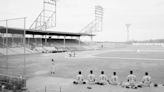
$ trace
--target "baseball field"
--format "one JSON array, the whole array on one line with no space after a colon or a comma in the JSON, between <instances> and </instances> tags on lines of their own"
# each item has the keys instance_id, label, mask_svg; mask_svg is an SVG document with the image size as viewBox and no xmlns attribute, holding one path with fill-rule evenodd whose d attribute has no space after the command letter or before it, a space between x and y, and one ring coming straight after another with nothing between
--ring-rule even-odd
<instances>
[{"instance_id":1,"label":"baseball field","mask_svg":"<svg viewBox=\"0 0 164 92\"><path fill-rule=\"evenodd\" d=\"M104 46L104 48L95 50L87 51L77 51L75 57L69 57L68 52L62 53L50 53L38 54L18 55L14 55L6 57L7 56L0 56L0 72L4 74L15 75L23 75L24 70L25 70L25 75L27 79L27 87L30 92L163 92L164 88L163 86L159 87L151 87L147 88L131 89L121 88L120 86L116 86L106 85L105 86L91 85L85 84L87 85L73 85L72 82L75 79L78 72L80 70L85 77L86 80L90 70L93 70L93 73L96 75L97 79L99 75L102 70L105 71L105 74L110 77L114 71L117 72L118 78L119 76L119 81L125 81L127 76L128 75L130 70L133 70L135 75L137 76L137 82L141 81L141 79L145 72L149 72L150 76L152 77L152 81L153 83L164 84L164 47L160 46L137 46L129 45L124 47L110 48ZM52 75L50 72L51 66L51 59L54 59L55 63L55 74ZM88 86L91 86L92 89L87 89ZM24 59L27 61L24 63ZM24 69L24 64L25 64L25 68ZM8 64L8 68L7 70L7 66ZM8 62L5 61L8 60Z\"/></svg>"}]
</instances>

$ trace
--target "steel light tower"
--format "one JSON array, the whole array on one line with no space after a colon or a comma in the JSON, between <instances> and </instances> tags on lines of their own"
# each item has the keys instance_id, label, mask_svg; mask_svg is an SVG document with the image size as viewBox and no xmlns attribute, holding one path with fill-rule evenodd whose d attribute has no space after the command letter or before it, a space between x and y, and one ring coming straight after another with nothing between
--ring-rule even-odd
<instances>
[{"instance_id":1,"label":"steel light tower","mask_svg":"<svg viewBox=\"0 0 164 92\"><path fill-rule=\"evenodd\" d=\"M99 5L95 6L95 32L101 32L102 31L103 19L103 13L104 15L103 7Z\"/></svg>"},{"instance_id":2,"label":"steel light tower","mask_svg":"<svg viewBox=\"0 0 164 92\"><path fill-rule=\"evenodd\" d=\"M102 6L98 5L97 6L96 4L95 9L94 15L95 14L94 20L93 20L83 28L80 32L81 33L86 33L93 34L95 32L102 32L103 28L103 20L104 10ZM91 37L91 41L93 39L92 35Z\"/></svg>"},{"instance_id":3,"label":"steel light tower","mask_svg":"<svg viewBox=\"0 0 164 92\"><path fill-rule=\"evenodd\" d=\"M30 29L40 30L44 31L49 28L56 27L56 0L44 0L43 5L43 9L36 19L34 21L30 27Z\"/></svg>"},{"instance_id":4,"label":"steel light tower","mask_svg":"<svg viewBox=\"0 0 164 92\"><path fill-rule=\"evenodd\" d=\"M127 43L130 39L130 33L129 35L130 31L129 29L131 25L132 24L125 24L127 31Z\"/></svg>"}]
</instances>

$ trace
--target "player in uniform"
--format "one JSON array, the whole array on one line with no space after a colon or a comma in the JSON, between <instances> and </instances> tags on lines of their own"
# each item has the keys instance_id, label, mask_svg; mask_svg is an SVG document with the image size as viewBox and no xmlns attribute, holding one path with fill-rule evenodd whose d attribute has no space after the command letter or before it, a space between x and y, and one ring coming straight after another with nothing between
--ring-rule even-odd
<instances>
[{"instance_id":1,"label":"player in uniform","mask_svg":"<svg viewBox=\"0 0 164 92\"><path fill-rule=\"evenodd\" d=\"M127 77L128 86L127 84L127 86L131 88L136 88L136 77L133 73L133 71L130 71L130 73Z\"/></svg>"},{"instance_id":2,"label":"player in uniform","mask_svg":"<svg viewBox=\"0 0 164 92\"><path fill-rule=\"evenodd\" d=\"M73 84L86 84L85 80L84 82L84 77L81 72L82 71L79 71L77 76L76 77L76 81L73 82Z\"/></svg>"},{"instance_id":3,"label":"player in uniform","mask_svg":"<svg viewBox=\"0 0 164 92\"><path fill-rule=\"evenodd\" d=\"M55 63L54 59L51 59L51 74L55 74Z\"/></svg>"},{"instance_id":4,"label":"player in uniform","mask_svg":"<svg viewBox=\"0 0 164 92\"><path fill-rule=\"evenodd\" d=\"M130 71L130 73L127 77L127 82L125 82L121 83L122 88L123 87L130 88L137 88L138 85L136 83L136 77L133 73L133 71Z\"/></svg>"},{"instance_id":5,"label":"player in uniform","mask_svg":"<svg viewBox=\"0 0 164 92\"><path fill-rule=\"evenodd\" d=\"M149 72L145 72L145 76L143 76L141 85L145 87L150 87L151 83L151 78L148 73Z\"/></svg>"},{"instance_id":6,"label":"player in uniform","mask_svg":"<svg viewBox=\"0 0 164 92\"><path fill-rule=\"evenodd\" d=\"M99 77L99 82L96 83L99 85L106 85L108 83L108 79L106 75L105 76L104 71L101 71L101 75Z\"/></svg>"},{"instance_id":7,"label":"player in uniform","mask_svg":"<svg viewBox=\"0 0 164 92\"><path fill-rule=\"evenodd\" d=\"M92 70L90 70L90 74L88 76L88 84L95 84L96 82L96 80L95 75L94 75Z\"/></svg>"},{"instance_id":8,"label":"player in uniform","mask_svg":"<svg viewBox=\"0 0 164 92\"><path fill-rule=\"evenodd\" d=\"M113 72L113 75L111 77L110 84L114 85L118 85L119 84L118 79L118 75L117 77L116 72Z\"/></svg>"}]
</instances>

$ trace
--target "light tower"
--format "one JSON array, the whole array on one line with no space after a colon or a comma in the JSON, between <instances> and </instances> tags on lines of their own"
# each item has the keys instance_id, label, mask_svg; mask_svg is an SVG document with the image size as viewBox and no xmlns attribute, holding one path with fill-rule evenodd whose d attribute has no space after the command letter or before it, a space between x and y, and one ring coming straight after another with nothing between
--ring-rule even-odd
<instances>
[{"instance_id":1,"label":"light tower","mask_svg":"<svg viewBox=\"0 0 164 92\"><path fill-rule=\"evenodd\" d=\"M130 33L129 35L130 31L129 29L131 25L132 24L125 24L127 29L127 43L130 39Z\"/></svg>"},{"instance_id":2,"label":"light tower","mask_svg":"<svg viewBox=\"0 0 164 92\"><path fill-rule=\"evenodd\" d=\"M44 0L43 5L43 9L36 19L34 21L30 27L30 29L40 30L44 31L49 28L56 27L56 0Z\"/></svg>"},{"instance_id":3,"label":"light tower","mask_svg":"<svg viewBox=\"0 0 164 92\"><path fill-rule=\"evenodd\" d=\"M86 33L93 34L95 32L101 32L103 29L103 18L104 10L102 6L98 5L96 5L95 8L95 13L94 11L95 16L93 21L92 21L83 28L80 32L82 33ZM91 41L93 39L92 35L91 37Z\"/></svg>"},{"instance_id":4,"label":"light tower","mask_svg":"<svg viewBox=\"0 0 164 92\"><path fill-rule=\"evenodd\" d=\"M103 13L103 7L99 5L98 5L96 6L95 7L95 32L101 32L102 31L103 19L103 15L104 11Z\"/></svg>"}]
</instances>

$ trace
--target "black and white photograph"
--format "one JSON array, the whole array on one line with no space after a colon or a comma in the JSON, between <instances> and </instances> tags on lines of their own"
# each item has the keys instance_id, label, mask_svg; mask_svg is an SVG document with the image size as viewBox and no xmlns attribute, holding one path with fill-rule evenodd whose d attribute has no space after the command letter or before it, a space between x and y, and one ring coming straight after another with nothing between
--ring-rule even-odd
<instances>
[{"instance_id":1,"label":"black and white photograph","mask_svg":"<svg viewBox=\"0 0 164 92\"><path fill-rule=\"evenodd\" d=\"M0 0L0 92L163 92L164 90L164 0Z\"/></svg>"}]
</instances>

